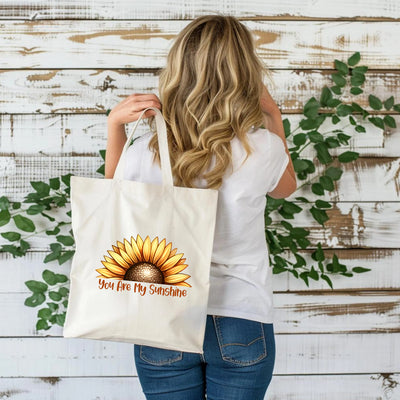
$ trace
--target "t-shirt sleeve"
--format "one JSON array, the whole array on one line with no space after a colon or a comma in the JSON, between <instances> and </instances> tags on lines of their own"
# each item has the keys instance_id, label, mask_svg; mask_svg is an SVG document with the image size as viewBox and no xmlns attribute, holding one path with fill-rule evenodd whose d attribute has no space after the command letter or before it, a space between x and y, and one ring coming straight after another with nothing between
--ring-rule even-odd
<instances>
[{"instance_id":1,"label":"t-shirt sleeve","mask_svg":"<svg viewBox=\"0 0 400 400\"><path fill-rule=\"evenodd\" d=\"M267 193L273 191L277 186L289 162L289 157L285 150L285 146L282 139L275 133L269 132L270 139L269 142L269 161L268 159L269 167L269 180L270 184Z\"/></svg>"}]
</instances>

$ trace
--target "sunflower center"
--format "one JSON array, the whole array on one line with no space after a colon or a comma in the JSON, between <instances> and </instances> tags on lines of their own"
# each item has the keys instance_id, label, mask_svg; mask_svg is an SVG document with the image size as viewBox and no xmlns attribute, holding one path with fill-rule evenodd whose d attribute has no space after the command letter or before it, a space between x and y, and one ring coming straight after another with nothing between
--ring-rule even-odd
<instances>
[{"instance_id":1,"label":"sunflower center","mask_svg":"<svg viewBox=\"0 0 400 400\"><path fill-rule=\"evenodd\" d=\"M124 280L136 281L156 283L164 283L164 276L162 271L157 267L150 263L141 262L136 264L135 264L129 268L126 272L124 276Z\"/></svg>"}]
</instances>

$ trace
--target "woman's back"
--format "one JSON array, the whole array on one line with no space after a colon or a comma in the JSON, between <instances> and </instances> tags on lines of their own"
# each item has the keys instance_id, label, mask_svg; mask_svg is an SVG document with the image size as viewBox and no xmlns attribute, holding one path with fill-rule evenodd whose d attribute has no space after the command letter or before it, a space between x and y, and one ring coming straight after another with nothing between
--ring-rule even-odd
<instances>
[{"instance_id":1,"label":"woman's back","mask_svg":"<svg viewBox=\"0 0 400 400\"><path fill-rule=\"evenodd\" d=\"M208 314L214 314L243 317L268 323L273 321L273 314L271 271L269 267L268 250L266 243L264 213L266 202L266 194L275 188L289 161L282 140L275 134L266 129L252 129L247 134L249 142L254 151L242 165L246 153L240 142L235 136L231 141L233 172L227 170L219 191L213 251L211 259L209 307ZM127 151L124 178L149 183L162 184L161 168L157 164L152 162L152 153L147 147L153 132L148 131L134 141ZM196 187L205 188L207 182L203 179L197 179ZM215 158L210 167L213 168Z\"/></svg>"}]
</instances>

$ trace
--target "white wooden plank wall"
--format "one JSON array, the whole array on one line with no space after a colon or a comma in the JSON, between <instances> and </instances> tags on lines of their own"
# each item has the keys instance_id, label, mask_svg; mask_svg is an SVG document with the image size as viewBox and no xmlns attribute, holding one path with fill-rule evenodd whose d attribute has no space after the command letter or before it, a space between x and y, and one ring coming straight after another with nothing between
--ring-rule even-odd
<instances>
[{"instance_id":1,"label":"white wooden plank wall","mask_svg":"<svg viewBox=\"0 0 400 400\"><path fill-rule=\"evenodd\" d=\"M105 110L111 108L125 96L134 92L157 92L157 70L164 66L165 57L175 35L192 19L200 15L217 12L228 13L240 18L258 37L258 50L273 73L275 87L269 88L286 118L296 127L305 103L311 96L319 96L321 88L330 82L334 58L345 60L357 50L362 54L360 64L369 66L363 94L356 101L368 107L368 94L372 93L384 99L392 95L400 103L400 4L397 0L331 1L300 1L293 0L222 2L215 9L207 1L179 2L111 0L50 2L30 0L0 2L0 194L17 201L31 190L30 180L42 180L68 173L100 177L94 172L103 163L97 151L105 148L107 139ZM333 292L323 283L310 280L310 287L288 274L274 275L274 295L277 320L275 326L277 351L274 376L266 397L275 400L400 400L400 128L382 132L371 125L364 135L357 135L347 148L360 152L360 159L345 165L342 178L328 198L335 202L325 231L304 212L296 218L296 225L309 228L313 247L320 240L329 255L335 253L349 268L360 265L372 268L370 272L351 278L335 278ZM30 279L40 279L49 242L45 235L32 239L32 248L25 258L15 258L0 253L1 276L0 283L0 399L29 400L143 399L133 359L133 346L128 344L63 338L61 326L44 333L35 331L37 308L30 309L22 304L29 293L23 282ZM68 274L70 263L60 266L53 262L45 266ZM314 195L302 190L292 196L305 195L314 199ZM311 262L310 249L303 254ZM395 122L400 126L400 117L394 113Z\"/></svg>"}]
</instances>

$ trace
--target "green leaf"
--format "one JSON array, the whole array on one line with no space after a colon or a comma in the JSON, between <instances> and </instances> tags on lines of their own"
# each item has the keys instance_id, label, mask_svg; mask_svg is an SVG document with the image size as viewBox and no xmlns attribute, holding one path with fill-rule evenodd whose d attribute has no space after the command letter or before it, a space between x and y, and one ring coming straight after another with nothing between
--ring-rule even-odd
<instances>
[{"instance_id":1,"label":"green leaf","mask_svg":"<svg viewBox=\"0 0 400 400\"><path fill-rule=\"evenodd\" d=\"M67 314L64 313L62 314L57 314L56 317L56 324L61 325L59 326L64 326L65 319L65 315Z\"/></svg>"},{"instance_id":2,"label":"green leaf","mask_svg":"<svg viewBox=\"0 0 400 400\"><path fill-rule=\"evenodd\" d=\"M392 96L390 97L383 103L386 110L390 110L393 107L394 103L394 97Z\"/></svg>"},{"instance_id":3,"label":"green leaf","mask_svg":"<svg viewBox=\"0 0 400 400\"><path fill-rule=\"evenodd\" d=\"M350 105L346 104L341 104L336 108L336 112L338 116L346 116L352 113L353 112L353 108Z\"/></svg>"},{"instance_id":4,"label":"green leaf","mask_svg":"<svg viewBox=\"0 0 400 400\"><path fill-rule=\"evenodd\" d=\"M7 209L3 209L5 210L0 211L0 226L2 226L8 224L11 218L11 216L8 210Z\"/></svg>"},{"instance_id":5,"label":"green leaf","mask_svg":"<svg viewBox=\"0 0 400 400\"><path fill-rule=\"evenodd\" d=\"M43 205L31 205L26 211L27 214L30 215L35 215L40 213L47 208Z\"/></svg>"},{"instance_id":6,"label":"green leaf","mask_svg":"<svg viewBox=\"0 0 400 400\"><path fill-rule=\"evenodd\" d=\"M381 100L377 97L371 94L370 94L368 98L370 107L374 109L375 110L379 110L382 108L382 104Z\"/></svg>"},{"instance_id":7,"label":"green leaf","mask_svg":"<svg viewBox=\"0 0 400 400\"><path fill-rule=\"evenodd\" d=\"M48 287L45 283L38 281L33 280L29 280L25 282L25 285L34 293L44 293L48 288Z\"/></svg>"},{"instance_id":8,"label":"green leaf","mask_svg":"<svg viewBox=\"0 0 400 400\"><path fill-rule=\"evenodd\" d=\"M337 107L337 106L342 103L341 102L340 100L336 98L332 98L332 99L327 100L327 106L333 108L333 107Z\"/></svg>"},{"instance_id":9,"label":"green leaf","mask_svg":"<svg viewBox=\"0 0 400 400\"><path fill-rule=\"evenodd\" d=\"M308 132L307 134L311 142L317 143L322 142L323 142L324 138L322 134L317 131L310 131L312 132Z\"/></svg>"},{"instance_id":10,"label":"green leaf","mask_svg":"<svg viewBox=\"0 0 400 400\"><path fill-rule=\"evenodd\" d=\"M48 308L43 308L39 310L37 315L38 317L43 319L46 320L52 315L52 311Z\"/></svg>"},{"instance_id":11,"label":"green leaf","mask_svg":"<svg viewBox=\"0 0 400 400\"><path fill-rule=\"evenodd\" d=\"M343 133L338 133L338 135L337 136L340 142L347 145L349 140L352 137Z\"/></svg>"},{"instance_id":12,"label":"green leaf","mask_svg":"<svg viewBox=\"0 0 400 400\"><path fill-rule=\"evenodd\" d=\"M295 199L301 201L305 203L309 203L310 201L304 197L300 196L299 197L295 197Z\"/></svg>"},{"instance_id":13,"label":"green leaf","mask_svg":"<svg viewBox=\"0 0 400 400\"><path fill-rule=\"evenodd\" d=\"M340 122L340 119L337 115L333 115L332 118L332 123L334 124L338 124L336 123Z\"/></svg>"},{"instance_id":14,"label":"green leaf","mask_svg":"<svg viewBox=\"0 0 400 400\"><path fill-rule=\"evenodd\" d=\"M35 226L31 219L25 217L19 214L13 216L13 220L14 220L16 226L20 229L27 232L32 232L35 230Z\"/></svg>"},{"instance_id":15,"label":"green leaf","mask_svg":"<svg viewBox=\"0 0 400 400\"><path fill-rule=\"evenodd\" d=\"M69 174L63 175L61 177L62 182L68 187L70 187L70 178L72 175L70 172Z\"/></svg>"},{"instance_id":16,"label":"green leaf","mask_svg":"<svg viewBox=\"0 0 400 400\"><path fill-rule=\"evenodd\" d=\"M295 268L299 268L306 265L306 260L301 256L297 253L295 253L296 263L292 266Z\"/></svg>"},{"instance_id":17,"label":"green leaf","mask_svg":"<svg viewBox=\"0 0 400 400\"><path fill-rule=\"evenodd\" d=\"M36 324L36 329L37 331L42 330L46 330L50 328L50 327L47 322L47 321L43 319L39 319Z\"/></svg>"},{"instance_id":18,"label":"green leaf","mask_svg":"<svg viewBox=\"0 0 400 400\"><path fill-rule=\"evenodd\" d=\"M311 256L313 260L318 261L324 261L325 259L324 251L323 250L320 242L317 243L317 248L316 250L312 252Z\"/></svg>"},{"instance_id":19,"label":"green leaf","mask_svg":"<svg viewBox=\"0 0 400 400\"><path fill-rule=\"evenodd\" d=\"M307 271L303 271L305 272L300 273L300 278L305 282L307 286L309 286L308 277L309 276L309 272Z\"/></svg>"},{"instance_id":20,"label":"green leaf","mask_svg":"<svg viewBox=\"0 0 400 400\"><path fill-rule=\"evenodd\" d=\"M318 195L322 195L324 194L324 190L321 184L317 182L311 185L311 189L313 193Z\"/></svg>"},{"instance_id":21,"label":"green leaf","mask_svg":"<svg viewBox=\"0 0 400 400\"><path fill-rule=\"evenodd\" d=\"M286 117L283 121L283 125L286 139L291 133L290 122Z\"/></svg>"},{"instance_id":22,"label":"green leaf","mask_svg":"<svg viewBox=\"0 0 400 400\"><path fill-rule=\"evenodd\" d=\"M315 206L318 208L330 208L333 206L328 202L323 200L317 199L315 203Z\"/></svg>"},{"instance_id":23,"label":"green leaf","mask_svg":"<svg viewBox=\"0 0 400 400\"><path fill-rule=\"evenodd\" d=\"M60 178L58 177L54 177L56 178L50 178L49 180L49 184L50 188L54 190L58 190L60 187Z\"/></svg>"},{"instance_id":24,"label":"green leaf","mask_svg":"<svg viewBox=\"0 0 400 400\"><path fill-rule=\"evenodd\" d=\"M380 128L383 130L384 128L384 122L382 118L378 117L369 117L368 119L371 123Z\"/></svg>"},{"instance_id":25,"label":"green leaf","mask_svg":"<svg viewBox=\"0 0 400 400\"><path fill-rule=\"evenodd\" d=\"M345 162L344 163L353 161L359 158L359 153L357 152L349 151L345 151L338 156L338 160L341 162Z\"/></svg>"},{"instance_id":26,"label":"green leaf","mask_svg":"<svg viewBox=\"0 0 400 400\"><path fill-rule=\"evenodd\" d=\"M331 280L327 275L323 274L320 275L321 279L324 279L329 285L333 290L332 280L331 282Z\"/></svg>"},{"instance_id":27,"label":"green leaf","mask_svg":"<svg viewBox=\"0 0 400 400\"><path fill-rule=\"evenodd\" d=\"M67 288L63 287L61 287L58 291L61 296L64 297L68 296L69 290Z\"/></svg>"},{"instance_id":28,"label":"green leaf","mask_svg":"<svg viewBox=\"0 0 400 400\"><path fill-rule=\"evenodd\" d=\"M302 211L302 208L294 203L287 201L285 201L284 205L283 203L283 208L284 212L291 214L298 213Z\"/></svg>"},{"instance_id":29,"label":"green leaf","mask_svg":"<svg viewBox=\"0 0 400 400\"><path fill-rule=\"evenodd\" d=\"M42 273L43 280L49 285L53 285L57 284L57 279L55 273L51 271L46 269Z\"/></svg>"},{"instance_id":30,"label":"green leaf","mask_svg":"<svg viewBox=\"0 0 400 400\"><path fill-rule=\"evenodd\" d=\"M58 283L63 283L67 281L68 279L66 275L62 274L55 274L56 278Z\"/></svg>"},{"instance_id":31,"label":"green leaf","mask_svg":"<svg viewBox=\"0 0 400 400\"><path fill-rule=\"evenodd\" d=\"M49 294L50 299L54 301L58 301L61 300L62 296L57 292L53 291L51 291L47 294Z\"/></svg>"},{"instance_id":32,"label":"green leaf","mask_svg":"<svg viewBox=\"0 0 400 400\"><path fill-rule=\"evenodd\" d=\"M330 191L334 190L334 186L332 178L331 178L328 176L320 176L319 181L324 189L328 191Z\"/></svg>"},{"instance_id":33,"label":"green leaf","mask_svg":"<svg viewBox=\"0 0 400 400\"><path fill-rule=\"evenodd\" d=\"M49 195L50 190L50 186L44 182L40 181L31 181L30 183L31 185L41 197L44 197Z\"/></svg>"},{"instance_id":34,"label":"green leaf","mask_svg":"<svg viewBox=\"0 0 400 400\"><path fill-rule=\"evenodd\" d=\"M324 174L327 176L328 176L333 180L339 180L343 172L341 169L336 167L331 166L326 169Z\"/></svg>"},{"instance_id":35,"label":"green leaf","mask_svg":"<svg viewBox=\"0 0 400 400\"><path fill-rule=\"evenodd\" d=\"M360 54L359 52L355 52L353 55L348 58L347 63L349 66L353 66L357 64L360 60Z\"/></svg>"},{"instance_id":36,"label":"green leaf","mask_svg":"<svg viewBox=\"0 0 400 400\"><path fill-rule=\"evenodd\" d=\"M326 86L324 86L320 97L320 105L324 107L328 105L328 101L332 99L332 93L328 87ZM331 105L330 107L332 107Z\"/></svg>"},{"instance_id":37,"label":"green leaf","mask_svg":"<svg viewBox=\"0 0 400 400\"><path fill-rule=\"evenodd\" d=\"M308 163L304 160L300 159L296 159L293 161L293 165L295 172L300 172L308 169Z\"/></svg>"},{"instance_id":38,"label":"green leaf","mask_svg":"<svg viewBox=\"0 0 400 400\"><path fill-rule=\"evenodd\" d=\"M351 86L350 93L354 95L358 95L364 92L363 91L361 88L360 88L356 86L353 86L352 88Z\"/></svg>"},{"instance_id":39,"label":"green leaf","mask_svg":"<svg viewBox=\"0 0 400 400\"><path fill-rule=\"evenodd\" d=\"M326 164L332 161L332 158L329 152L328 147L324 142L321 142L314 145L314 147L317 152L317 157L320 162L324 164Z\"/></svg>"},{"instance_id":40,"label":"green leaf","mask_svg":"<svg viewBox=\"0 0 400 400\"><path fill-rule=\"evenodd\" d=\"M324 221L325 223L329 218L326 213L325 210L319 209L313 206L310 208L310 212L315 220L322 225L324 225Z\"/></svg>"},{"instance_id":41,"label":"green leaf","mask_svg":"<svg viewBox=\"0 0 400 400\"><path fill-rule=\"evenodd\" d=\"M346 79L339 73L334 73L330 75L333 81L336 85L336 86L340 87L344 87L346 84ZM332 89L333 91L333 88Z\"/></svg>"},{"instance_id":42,"label":"green leaf","mask_svg":"<svg viewBox=\"0 0 400 400\"><path fill-rule=\"evenodd\" d=\"M307 118L313 119L317 117L319 108L320 106L319 102L314 98L316 97L311 97L306 103L304 106L303 113Z\"/></svg>"},{"instance_id":43,"label":"green leaf","mask_svg":"<svg viewBox=\"0 0 400 400\"><path fill-rule=\"evenodd\" d=\"M59 309L59 305L56 303L50 302L45 303L48 305L50 310L53 312Z\"/></svg>"},{"instance_id":44,"label":"green leaf","mask_svg":"<svg viewBox=\"0 0 400 400\"><path fill-rule=\"evenodd\" d=\"M396 128L396 124L395 120L392 116L388 115L385 115L383 119L383 122L388 126L391 128Z\"/></svg>"},{"instance_id":45,"label":"green leaf","mask_svg":"<svg viewBox=\"0 0 400 400\"><path fill-rule=\"evenodd\" d=\"M371 269L358 266L352 268L352 271L356 273L361 273L366 272L371 270Z\"/></svg>"},{"instance_id":46,"label":"green leaf","mask_svg":"<svg viewBox=\"0 0 400 400\"><path fill-rule=\"evenodd\" d=\"M73 237L64 235L60 235L56 236L57 241L65 245L66 246L72 246L74 244L74 240Z\"/></svg>"},{"instance_id":47,"label":"green leaf","mask_svg":"<svg viewBox=\"0 0 400 400\"><path fill-rule=\"evenodd\" d=\"M329 148L335 148L340 146L340 144L338 140L334 137L330 136L325 139L325 142Z\"/></svg>"},{"instance_id":48,"label":"green leaf","mask_svg":"<svg viewBox=\"0 0 400 400\"><path fill-rule=\"evenodd\" d=\"M293 136L293 143L297 146L303 145L306 142L307 138L306 134L304 133L300 133L298 134Z\"/></svg>"},{"instance_id":49,"label":"green leaf","mask_svg":"<svg viewBox=\"0 0 400 400\"><path fill-rule=\"evenodd\" d=\"M341 61L336 59L334 60L335 66L335 68L343 75L347 75L349 73L349 69L347 65Z\"/></svg>"},{"instance_id":50,"label":"green leaf","mask_svg":"<svg viewBox=\"0 0 400 400\"><path fill-rule=\"evenodd\" d=\"M357 132L365 133L366 131L365 127L364 127L361 125L357 125L356 124L355 129Z\"/></svg>"},{"instance_id":51,"label":"green leaf","mask_svg":"<svg viewBox=\"0 0 400 400\"><path fill-rule=\"evenodd\" d=\"M59 264L60 265L61 265L72 257L74 257L73 256L75 252L74 250L70 250L72 251L67 251L58 258Z\"/></svg>"},{"instance_id":52,"label":"green leaf","mask_svg":"<svg viewBox=\"0 0 400 400\"><path fill-rule=\"evenodd\" d=\"M353 73L351 77L350 78L350 83L352 86L353 87L357 87L362 85L365 81L365 75L361 73Z\"/></svg>"},{"instance_id":53,"label":"green leaf","mask_svg":"<svg viewBox=\"0 0 400 400\"><path fill-rule=\"evenodd\" d=\"M15 241L19 240L21 237L21 236L19 233L15 232L8 231L10 232L3 232L2 231L1 236L8 240L12 242Z\"/></svg>"},{"instance_id":54,"label":"green leaf","mask_svg":"<svg viewBox=\"0 0 400 400\"><path fill-rule=\"evenodd\" d=\"M341 92L341 87L334 85L336 86L333 86L330 88L332 91L334 93L338 95L339 95L343 94Z\"/></svg>"},{"instance_id":55,"label":"green leaf","mask_svg":"<svg viewBox=\"0 0 400 400\"><path fill-rule=\"evenodd\" d=\"M44 294L42 293L33 293L33 295L25 299L24 304L25 305L31 307L35 307L43 303L44 302L46 298Z\"/></svg>"},{"instance_id":56,"label":"green leaf","mask_svg":"<svg viewBox=\"0 0 400 400\"><path fill-rule=\"evenodd\" d=\"M319 276L318 273L314 268L314 266L312 266L309 274L309 277L314 280L317 281L319 280Z\"/></svg>"}]
</instances>

